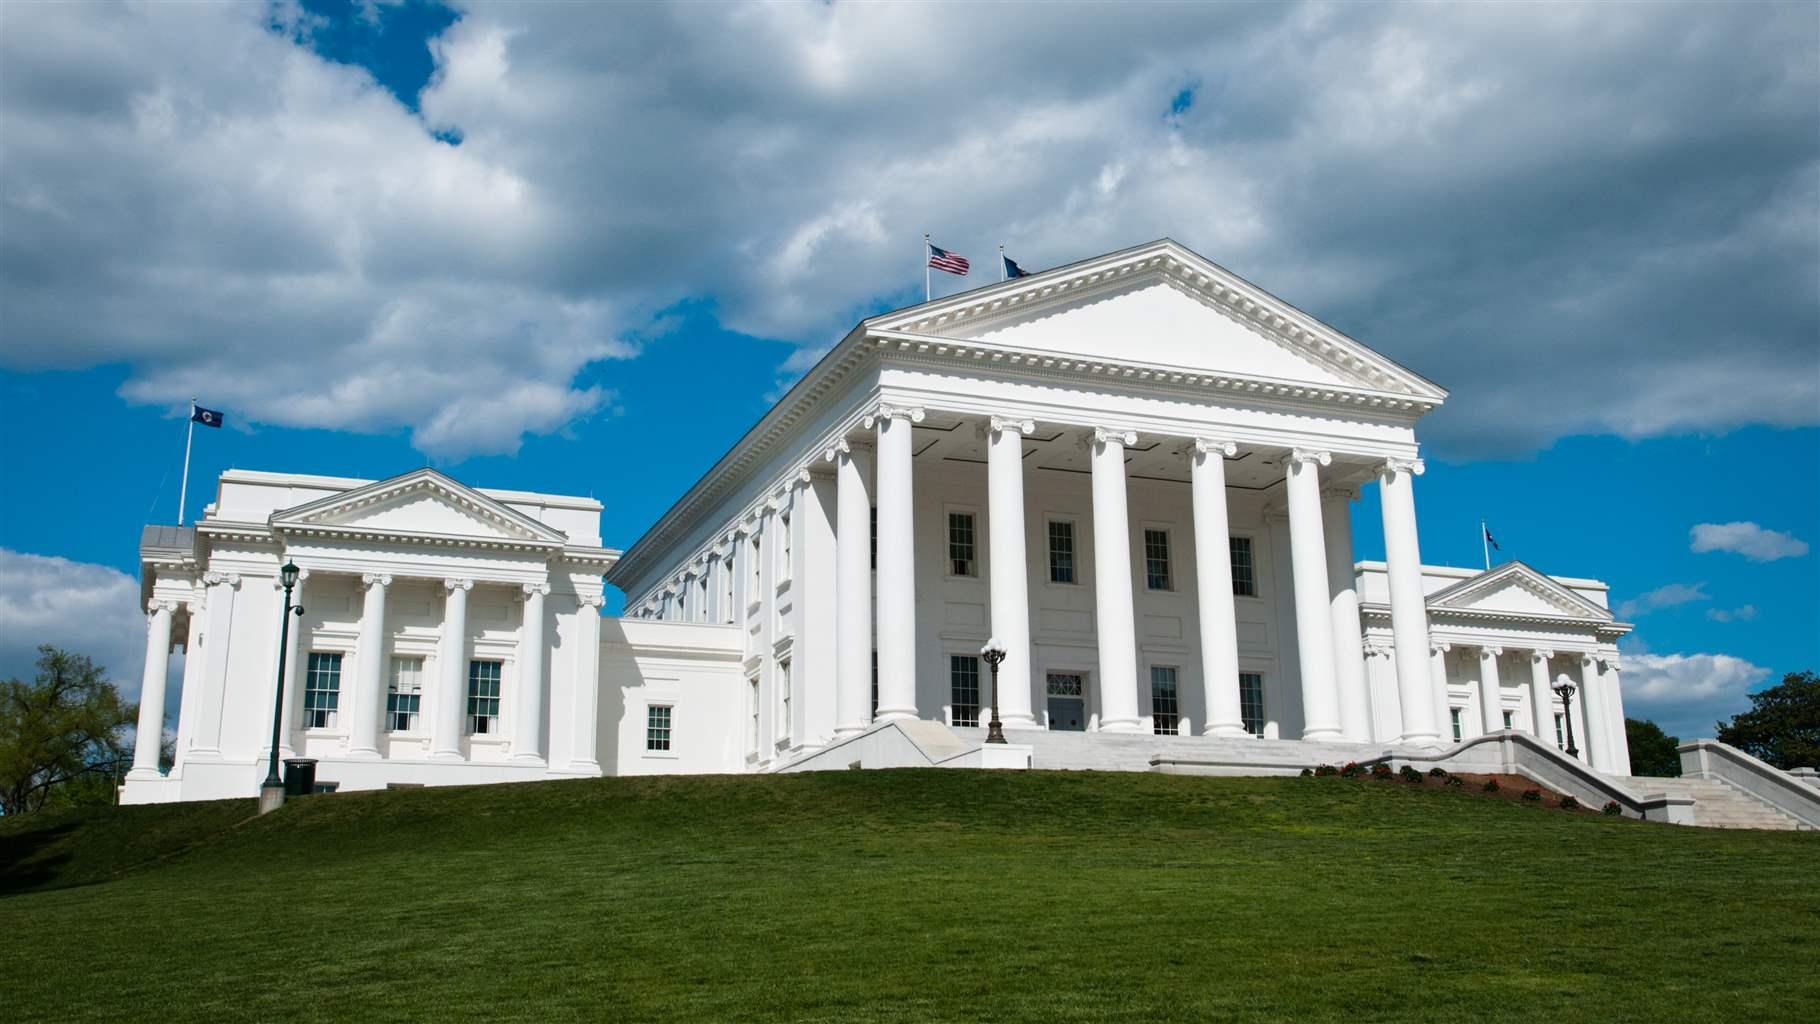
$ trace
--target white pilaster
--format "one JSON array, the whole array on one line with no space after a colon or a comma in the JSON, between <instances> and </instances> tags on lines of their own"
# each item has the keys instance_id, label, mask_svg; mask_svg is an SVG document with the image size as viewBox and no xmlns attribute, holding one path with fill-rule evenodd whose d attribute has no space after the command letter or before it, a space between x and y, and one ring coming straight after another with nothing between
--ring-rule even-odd
<instances>
[{"instance_id":1,"label":"white pilaster","mask_svg":"<svg viewBox=\"0 0 1820 1024\"><path fill-rule=\"evenodd\" d=\"M1342 739L1334 670L1332 617L1329 607L1329 575L1326 563L1326 544L1321 513L1319 467L1331 462L1329 453L1299 450L1292 451L1286 461L1292 574L1295 597L1297 639L1304 720L1302 739L1316 741Z\"/></svg>"},{"instance_id":2,"label":"white pilaster","mask_svg":"<svg viewBox=\"0 0 1820 1024\"><path fill-rule=\"evenodd\" d=\"M192 741L191 756L198 760L219 760L221 756L221 737L228 673L229 638L234 630L241 576L234 572L207 571L202 578L207 588L206 606L207 622L205 634L216 641L207 644L203 654L205 662L200 689L195 705L197 725ZM273 643L277 634L273 629Z\"/></svg>"},{"instance_id":3,"label":"white pilaster","mask_svg":"<svg viewBox=\"0 0 1820 1024\"><path fill-rule=\"evenodd\" d=\"M446 591L444 618L438 653L439 675L432 729L430 756L434 759L461 759L461 740L464 730L464 712L466 699L467 653L467 613L468 595L474 580L449 578L443 581Z\"/></svg>"},{"instance_id":4,"label":"white pilaster","mask_svg":"<svg viewBox=\"0 0 1820 1024\"><path fill-rule=\"evenodd\" d=\"M838 511L837 483L831 474L804 474L800 479L800 492L792 527L800 534L793 554L798 565L794 573L797 588L794 668L797 679L798 698L792 706L801 728L792 726L799 746L808 749L824 746L834 737L837 724L838 628L828 628L838 622L836 526Z\"/></svg>"},{"instance_id":5,"label":"white pilaster","mask_svg":"<svg viewBox=\"0 0 1820 1024\"><path fill-rule=\"evenodd\" d=\"M127 779L154 779L160 777L160 753L164 716L164 708L171 641L172 618L176 605L175 601L153 600L147 604L147 634L133 766Z\"/></svg>"},{"instance_id":6,"label":"white pilaster","mask_svg":"<svg viewBox=\"0 0 1820 1024\"><path fill-rule=\"evenodd\" d=\"M1587 654L1580 658L1581 680L1580 692L1583 720L1582 734L1579 739L1583 758L1588 765L1603 771L1609 771L1609 735L1606 730L1605 703L1600 685L1601 679L1599 661L1597 655Z\"/></svg>"},{"instance_id":7,"label":"white pilaster","mask_svg":"<svg viewBox=\"0 0 1820 1024\"><path fill-rule=\"evenodd\" d=\"M1038 728L1032 708L1031 662L1034 655L1030 640L1022 438L1034 432L1034 422L1028 419L1009 419L993 416L986 425L988 448L988 508L990 631L1009 653L999 669L997 694L1003 728Z\"/></svg>"},{"instance_id":8,"label":"white pilaster","mask_svg":"<svg viewBox=\"0 0 1820 1024\"><path fill-rule=\"evenodd\" d=\"M384 666L386 598L392 579L389 575L363 574L360 581L365 591L357 641L353 700L351 702L350 757L370 759L379 757L378 742L381 721L385 713L387 693Z\"/></svg>"},{"instance_id":9,"label":"white pilaster","mask_svg":"<svg viewBox=\"0 0 1820 1024\"><path fill-rule=\"evenodd\" d=\"M1095 559L1095 599L1102 731L1133 733L1142 732L1137 687L1137 660L1125 449L1136 442L1135 432L1096 428L1087 440L1091 453L1091 486Z\"/></svg>"},{"instance_id":10,"label":"white pilaster","mask_svg":"<svg viewBox=\"0 0 1820 1024\"><path fill-rule=\"evenodd\" d=\"M1482 728L1485 735L1503 730L1501 694L1498 660L1503 648L1493 646L1479 648L1480 664L1480 697Z\"/></svg>"},{"instance_id":11,"label":"white pilaster","mask_svg":"<svg viewBox=\"0 0 1820 1024\"><path fill-rule=\"evenodd\" d=\"M877 430L878 567L877 572L877 644L879 663L879 720L917 718L916 689L912 425L925 417L922 409L881 405L865 418L866 428Z\"/></svg>"},{"instance_id":12,"label":"white pilaster","mask_svg":"<svg viewBox=\"0 0 1820 1024\"><path fill-rule=\"evenodd\" d=\"M1607 703L1611 742L1609 749L1611 756L1611 772L1620 775L1631 775L1631 766L1619 675L1620 667L1617 657L1607 656L1605 660L1604 689L1602 696Z\"/></svg>"},{"instance_id":13,"label":"white pilaster","mask_svg":"<svg viewBox=\"0 0 1820 1024\"><path fill-rule=\"evenodd\" d=\"M285 669L284 720L280 735L280 758L296 756L292 743L295 727L300 721L305 688L304 674L307 668L307 658L311 644L307 615L295 615L291 627L291 634L284 655L288 660ZM292 593L293 605L299 609L306 605L305 594L312 572L309 568L301 568Z\"/></svg>"},{"instance_id":14,"label":"white pilaster","mask_svg":"<svg viewBox=\"0 0 1820 1024\"><path fill-rule=\"evenodd\" d=\"M544 762L542 743L544 696L544 671L546 644L545 599L550 589L547 583L527 583L522 585L523 615L518 644L518 674L511 760L521 763L540 764Z\"/></svg>"},{"instance_id":15,"label":"white pilaster","mask_svg":"<svg viewBox=\"0 0 1820 1024\"><path fill-rule=\"evenodd\" d=\"M1229 441L1197 439L1190 446L1192 512L1196 561L1195 570L1203 684L1203 731L1206 735L1240 737L1248 735L1244 729L1238 682L1239 671L1235 606L1232 583L1229 518L1224 460L1237 454L1237 445Z\"/></svg>"},{"instance_id":16,"label":"white pilaster","mask_svg":"<svg viewBox=\"0 0 1820 1024\"><path fill-rule=\"evenodd\" d=\"M1333 656L1342 727L1347 740L1367 743L1374 737L1364 659L1363 634L1356 583L1350 521L1350 504L1357 492L1342 487L1322 490L1322 520L1324 532Z\"/></svg>"},{"instance_id":17,"label":"white pilaster","mask_svg":"<svg viewBox=\"0 0 1820 1024\"><path fill-rule=\"evenodd\" d=\"M1448 726L1445 716L1432 721L1424 720L1437 699L1430 691L1434 684L1430 669L1422 660L1430 639L1422 581L1412 479L1424 471L1421 460L1391 459L1380 468L1379 481L1399 697L1403 715L1403 743L1431 743L1443 737ZM1438 699L1445 706L1444 687Z\"/></svg>"},{"instance_id":18,"label":"white pilaster","mask_svg":"<svg viewBox=\"0 0 1820 1024\"><path fill-rule=\"evenodd\" d=\"M1441 732L1437 739L1444 744L1452 744L1451 722L1446 657L1451 645L1442 641L1429 644L1430 655L1427 669L1429 684L1417 699L1432 710L1435 719L1440 725Z\"/></svg>"},{"instance_id":19,"label":"white pilaster","mask_svg":"<svg viewBox=\"0 0 1820 1024\"><path fill-rule=\"evenodd\" d=\"M1554 653L1544 648L1529 652L1531 672L1530 693L1532 711L1533 735L1539 740L1552 745L1555 741L1553 726L1552 699L1553 695L1548 661Z\"/></svg>"},{"instance_id":20,"label":"white pilaster","mask_svg":"<svg viewBox=\"0 0 1820 1024\"><path fill-rule=\"evenodd\" d=\"M604 597L600 595L580 595L578 599L577 631L571 717L572 739L569 773L599 776L602 770L598 760L598 721L600 633L600 610L604 605Z\"/></svg>"},{"instance_id":21,"label":"white pilaster","mask_svg":"<svg viewBox=\"0 0 1820 1024\"><path fill-rule=\"evenodd\" d=\"M871 724L872 586L870 555L871 501L868 485L864 451L842 438L823 455L836 469L836 573L837 605L835 617L837 678L836 683L836 736L858 734Z\"/></svg>"}]
</instances>

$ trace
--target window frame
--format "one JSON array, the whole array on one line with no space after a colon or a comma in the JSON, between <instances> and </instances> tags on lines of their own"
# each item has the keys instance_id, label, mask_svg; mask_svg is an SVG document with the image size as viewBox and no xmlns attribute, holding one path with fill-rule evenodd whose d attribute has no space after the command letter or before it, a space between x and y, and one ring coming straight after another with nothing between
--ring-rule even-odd
<instances>
[{"instance_id":1,"label":"window frame","mask_svg":"<svg viewBox=\"0 0 1820 1024\"><path fill-rule=\"evenodd\" d=\"M1236 534L1228 532L1229 571L1232 582L1233 597L1238 598L1261 599L1262 596L1257 569L1257 545L1254 537L1249 534ZM1245 573L1249 591L1241 591L1240 586L1239 560L1236 546L1241 541L1245 548Z\"/></svg>"},{"instance_id":2,"label":"window frame","mask_svg":"<svg viewBox=\"0 0 1820 1024\"><path fill-rule=\"evenodd\" d=\"M1048 717L1048 698L1079 699L1082 703L1083 731L1097 731L1097 714L1093 694L1093 670L1062 665L1043 668L1044 686L1042 696L1043 703L1041 708L1042 720L1045 730L1054 728ZM1058 676L1078 679L1080 690L1079 694L1055 693L1051 690L1052 679Z\"/></svg>"},{"instance_id":3,"label":"window frame","mask_svg":"<svg viewBox=\"0 0 1820 1024\"><path fill-rule=\"evenodd\" d=\"M1175 592L1173 568L1173 545L1172 530L1169 525L1158 523L1140 524L1140 542L1145 592L1170 593ZM1162 585L1156 585L1151 566L1151 540L1153 534L1160 536L1162 544Z\"/></svg>"},{"instance_id":4,"label":"window frame","mask_svg":"<svg viewBox=\"0 0 1820 1024\"><path fill-rule=\"evenodd\" d=\"M393 654L389 662L388 675L386 719L386 730L388 734L409 736L421 734L423 682L427 660L425 655ZM401 690L399 669L402 662L416 662L415 690L408 692ZM405 697L411 699L412 705L410 712L398 711L398 706ZM399 727L397 723L399 714L409 714L411 722L410 726Z\"/></svg>"},{"instance_id":5,"label":"window frame","mask_svg":"<svg viewBox=\"0 0 1820 1024\"><path fill-rule=\"evenodd\" d=\"M791 708L792 684L792 658L784 657L777 660L777 668L774 674L774 683L778 691L776 696L778 724L774 731L777 737L775 743L780 746L788 742L792 735Z\"/></svg>"},{"instance_id":6,"label":"window frame","mask_svg":"<svg viewBox=\"0 0 1820 1024\"><path fill-rule=\"evenodd\" d=\"M1464 738L1464 709L1458 706L1449 705L1452 741L1456 743L1463 742Z\"/></svg>"},{"instance_id":7,"label":"window frame","mask_svg":"<svg viewBox=\"0 0 1820 1024\"><path fill-rule=\"evenodd\" d=\"M1154 735L1181 735L1180 665L1154 664L1149 667L1151 702L1151 716ZM1163 710L1159 687L1159 672L1168 672L1168 711ZM1168 718L1168 729L1164 728L1163 721Z\"/></svg>"},{"instance_id":8,"label":"window frame","mask_svg":"<svg viewBox=\"0 0 1820 1024\"><path fill-rule=\"evenodd\" d=\"M1267 696L1266 675L1263 671L1251 672L1240 670L1238 679L1241 709L1241 724L1247 733L1256 737L1263 738L1269 722ZM1248 679L1255 681L1253 687L1255 694L1255 717L1247 712ZM1255 720L1256 728L1251 727Z\"/></svg>"},{"instance_id":9,"label":"window frame","mask_svg":"<svg viewBox=\"0 0 1820 1024\"><path fill-rule=\"evenodd\" d=\"M1072 587L1081 585L1081 571L1080 542L1077 517L1051 513L1044 513L1044 546L1046 573L1046 585ZM1068 578L1064 580L1056 578L1055 526L1064 526L1067 531Z\"/></svg>"},{"instance_id":10,"label":"window frame","mask_svg":"<svg viewBox=\"0 0 1820 1024\"><path fill-rule=\"evenodd\" d=\"M305 661L305 684L303 690L303 728L308 731L331 732L339 729L339 702L341 678L346 652L311 650ZM312 695L326 695L327 706L313 706ZM318 664L326 664L333 658L333 671L321 671ZM334 685L328 688L317 685L322 678L328 678ZM316 724L313 714L323 716L320 724Z\"/></svg>"},{"instance_id":11,"label":"window frame","mask_svg":"<svg viewBox=\"0 0 1820 1024\"><path fill-rule=\"evenodd\" d=\"M979 579L981 575L982 547L979 525L980 517L977 508L955 505L944 505L944 523L945 577L952 579ZM955 521L956 517L963 517L967 522L968 538L966 542L970 554L968 571L962 572L956 571L955 544Z\"/></svg>"},{"instance_id":12,"label":"window frame","mask_svg":"<svg viewBox=\"0 0 1820 1024\"><path fill-rule=\"evenodd\" d=\"M949 652L949 699L947 707L948 724L953 727L976 728L984 725L985 707L983 703L984 685L981 676L981 657L976 653L959 653ZM968 681L962 676L963 663L970 663L972 703L966 703L962 701ZM971 716L964 716L960 711L964 708L971 708Z\"/></svg>"},{"instance_id":13,"label":"window frame","mask_svg":"<svg viewBox=\"0 0 1820 1024\"><path fill-rule=\"evenodd\" d=\"M464 713L465 735L470 736L498 737L503 730L503 685L505 663L503 659L489 658L469 658L468 662L467 685L464 691ZM477 673L477 669L484 665L494 666L495 672L492 679L484 678L484 673ZM493 687L493 693L476 693L476 684L489 684ZM476 707L486 707L486 702L490 702L493 712L489 715L477 714ZM490 727L484 730L477 728L477 722L482 719L490 720Z\"/></svg>"},{"instance_id":14,"label":"window frame","mask_svg":"<svg viewBox=\"0 0 1820 1024\"><path fill-rule=\"evenodd\" d=\"M653 702L647 704L645 754L655 756L675 756L675 706L673 702ZM662 723L657 722L661 711ZM662 736L656 735L661 730Z\"/></svg>"}]
</instances>

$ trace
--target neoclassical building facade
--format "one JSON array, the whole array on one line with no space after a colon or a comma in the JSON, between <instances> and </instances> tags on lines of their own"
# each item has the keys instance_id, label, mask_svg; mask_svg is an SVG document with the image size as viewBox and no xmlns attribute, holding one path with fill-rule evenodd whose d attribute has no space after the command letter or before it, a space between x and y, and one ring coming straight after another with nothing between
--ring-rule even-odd
<instances>
[{"instance_id":1,"label":"neoclassical building facade","mask_svg":"<svg viewBox=\"0 0 1820 1024\"><path fill-rule=\"evenodd\" d=\"M598 504L587 499L474 489L428 469L382 482L231 472L195 530L148 528L143 551L148 620L147 698L160 694L169 650L184 649L177 763L164 773L144 744L125 796L133 801L251 794L268 750L281 594L272 585L287 558L306 572L280 750L318 758L320 780L345 788L576 775L780 770L887 722L931 721L967 740L987 715L991 685L979 648L993 637L1009 651L997 675L1001 718L1015 736L1052 730L1434 748L1505 729L1565 747L1570 728L1581 757L1601 772L1628 775L1615 642L1622 633L1598 581L1548 576L1515 561L1484 572L1422 565L1414 493L1422 468L1414 426L1447 397L1441 388L1166 239L860 322L625 553L600 546ZM1363 485L1377 485L1385 562L1355 562L1353 508ZM601 617L603 582L625 593L623 616ZM1570 712L1553 690L1564 681L1579 691Z\"/></svg>"}]
</instances>

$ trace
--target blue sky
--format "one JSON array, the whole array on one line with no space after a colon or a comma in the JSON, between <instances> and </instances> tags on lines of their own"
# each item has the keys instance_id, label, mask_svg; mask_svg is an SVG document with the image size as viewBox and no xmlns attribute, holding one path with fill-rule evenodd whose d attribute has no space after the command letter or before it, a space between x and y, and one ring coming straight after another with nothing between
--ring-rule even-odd
<instances>
[{"instance_id":1,"label":"blue sky","mask_svg":"<svg viewBox=\"0 0 1820 1024\"><path fill-rule=\"evenodd\" d=\"M75 645L135 674L143 635L132 610L138 526L175 518L187 396L228 412L230 429L198 432L188 503L194 515L228 466L379 477L430 463L477 485L591 494L603 501L606 542L626 547L856 318L920 298L922 231L988 269L994 244L1035 270L1168 234L1452 389L1453 399L1422 428L1429 468L1416 490L1426 560L1476 566L1484 516L1504 550L1546 572L1603 578L1638 629L1624 650L1627 708L1694 735L1783 672L1820 666L1820 556L1800 548L1820 539L1820 163L1815 39L1801 7L1511 8L1286 7L1124 12L1082 5L1032 20L983 9L867 6L699 9L312 4L15 11L0 42L0 127L16 142L0 175L0 417L16 499L0 509L0 672L21 673L38 638ZM1354 514L1358 556L1382 555L1374 492ZM921 43L943 41L945 88L931 86ZM1725 550L1694 551L1695 527L1742 523L1719 538Z\"/></svg>"}]
</instances>

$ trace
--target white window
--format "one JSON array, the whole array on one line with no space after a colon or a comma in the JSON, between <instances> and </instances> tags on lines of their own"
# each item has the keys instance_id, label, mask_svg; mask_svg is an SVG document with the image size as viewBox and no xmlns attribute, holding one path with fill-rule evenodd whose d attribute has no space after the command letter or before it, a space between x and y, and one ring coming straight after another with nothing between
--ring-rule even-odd
<instances>
[{"instance_id":1,"label":"white window","mask_svg":"<svg viewBox=\"0 0 1820 1024\"><path fill-rule=\"evenodd\" d=\"M676 598L676 621L688 622L687 603L688 596L687 583L685 580L681 585Z\"/></svg>"},{"instance_id":2,"label":"white window","mask_svg":"<svg viewBox=\"0 0 1820 1024\"><path fill-rule=\"evenodd\" d=\"M977 560L975 518L972 513L960 512L949 512L948 519L949 574L956 576L969 577L977 575Z\"/></svg>"},{"instance_id":3,"label":"white window","mask_svg":"<svg viewBox=\"0 0 1820 1024\"><path fill-rule=\"evenodd\" d=\"M749 716L749 752L755 756L758 752L760 732L759 726L760 718L759 681L757 677L752 677L749 681L749 697L748 702Z\"/></svg>"},{"instance_id":4,"label":"white window","mask_svg":"<svg viewBox=\"0 0 1820 1024\"><path fill-rule=\"evenodd\" d=\"M871 653L871 717L876 718L879 705L879 683L878 654L875 648Z\"/></svg>"},{"instance_id":5,"label":"white window","mask_svg":"<svg viewBox=\"0 0 1820 1024\"><path fill-rule=\"evenodd\" d=\"M777 580L786 580L791 577L792 565L792 535L790 514L786 512L777 517L781 531L778 546L779 560L776 573Z\"/></svg>"},{"instance_id":6,"label":"white window","mask_svg":"<svg viewBox=\"0 0 1820 1024\"><path fill-rule=\"evenodd\" d=\"M1173 666L1152 666L1150 671L1153 712L1153 732L1160 735L1175 735L1179 733L1178 669Z\"/></svg>"},{"instance_id":7,"label":"white window","mask_svg":"<svg viewBox=\"0 0 1820 1024\"><path fill-rule=\"evenodd\" d=\"M1502 727L1506 730L1510 730L1514 728L1514 717L1513 712L1506 710L1502 712Z\"/></svg>"},{"instance_id":8,"label":"white window","mask_svg":"<svg viewBox=\"0 0 1820 1024\"><path fill-rule=\"evenodd\" d=\"M762 567L760 538L754 536L750 542L750 550L749 560L751 567L748 599L752 604L762 600Z\"/></svg>"},{"instance_id":9,"label":"white window","mask_svg":"<svg viewBox=\"0 0 1820 1024\"><path fill-rule=\"evenodd\" d=\"M698 580L698 600L697 604L699 620L705 622L709 621L710 592L708 575L704 573Z\"/></svg>"},{"instance_id":10,"label":"white window","mask_svg":"<svg viewBox=\"0 0 1820 1024\"><path fill-rule=\"evenodd\" d=\"M977 727L980 723L980 666L978 657L971 655L950 655L951 692L950 725L964 727Z\"/></svg>"},{"instance_id":11,"label":"white window","mask_svg":"<svg viewBox=\"0 0 1820 1024\"><path fill-rule=\"evenodd\" d=\"M1233 595L1255 597L1257 593L1252 541L1249 537L1235 537L1229 538L1229 542Z\"/></svg>"},{"instance_id":12,"label":"white window","mask_svg":"<svg viewBox=\"0 0 1820 1024\"><path fill-rule=\"evenodd\" d=\"M338 716L339 681L343 655L338 653L311 652L308 657L304 696L304 728L335 728Z\"/></svg>"},{"instance_id":13,"label":"white window","mask_svg":"<svg viewBox=\"0 0 1820 1024\"><path fill-rule=\"evenodd\" d=\"M496 733L499 727L500 699L500 687L502 662L491 660L471 660L469 670L467 712L467 732L477 735Z\"/></svg>"},{"instance_id":14,"label":"white window","mask_svg":"<svg viewBox=\"0 0 1820 1024\"><path fill-rule=\"evenodd\" d=\"M1463 720L1462 709L1453 706L1450 710L1451 731L1453 740L1457 742L1463 740Z\"/></svg>"},{"instance_id":15,"label":"white window","mask_svg":"<svg viewBox=\"0 0 1820 1024\"><path fill-rule=\"evenodd\" d=\"M777 677L777 684L779 695L778 709L779 717L777 732L780 737L788 737L791 732L792 663L789 659L784 659L779 662Z\"/></svg>"},{"instance_id":16,"label":"white window","mask_svg":"<svg viewBox=\"0 0 1820 1024\"><path fill-rule=\"evenodd\" d=\"M1047 524L1049 578L1052 583L1072 584L1076 582L1075 560L1074 525L1071 521L1059 520L1049 520Z\"/></svg>"},{"instance_id":17,"label":"white window","mask_svg":"<svg viewBox=\"0 0 1820 1024\"><path fill-rule=\"evenodd\" d=\"M1263 680L1261 673L1243 673L1239 674L1242 720L1245 730L1255 736L1263 736L1265 724L1265 710Z\"/></svg>"},{"instance_id":18,"label":"white window","mask_svg":"<svg viewBox=\"0 0 1820 1024\"><path fill-rule=\"evenodd\" d=\"M1564 729L1564 716L1557 712L1553 717L1556 741L1559 749L1565 750L1566 745Z\"/></svg>"},{"instance_id":19,"label":"white window","mask_svg":"<svg viewBox=\"0 0 1820 1024\"><path fill-rule=\"evenodd\" d=\"M1146 589L1153 591L1168 591L1173 589L1170 567L1170 536L1168 531L1163 529L1145 529L1143 533L1146 581Z\"/></svg>"},{"instance_id":20,"label":"white window","mask_svg":"<svg viewBox=\"0 0 1820 1024\"><path fill-rule=\"evenodd\" d=\"M735 562L730 556L723 564L724 594L724 610L723 614L726 624L731 624L735 622L735 582L737 578L735 571Z\"/></svg>"},{"instance_id":21,"label":"white window","mask_svg":"<svg viewBox=\"0 0 1820 1024\"><path fill-rule=\"evenodd\" d=\"M391 661L387 701L387 730L397 732L409 732L418 729L424 661L423 657L394 657Z\"/></svg>"},{"instance_id":22,"label":"white window","mask_svg":"<svg viewBox=\"0 0 1820 1024\"><path fill-rule=\"evenodd\" d=\"M672 748L673 707L669 705L649 705L647 713L647 750L654 752L669 752Z\"/></svg>"}]
</instances>

